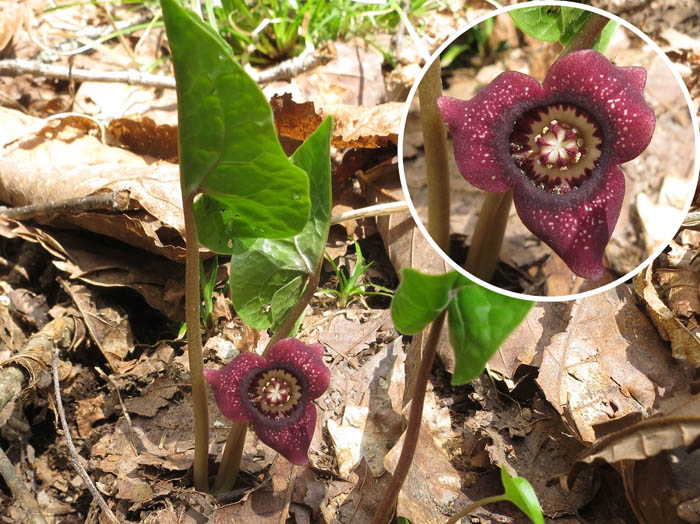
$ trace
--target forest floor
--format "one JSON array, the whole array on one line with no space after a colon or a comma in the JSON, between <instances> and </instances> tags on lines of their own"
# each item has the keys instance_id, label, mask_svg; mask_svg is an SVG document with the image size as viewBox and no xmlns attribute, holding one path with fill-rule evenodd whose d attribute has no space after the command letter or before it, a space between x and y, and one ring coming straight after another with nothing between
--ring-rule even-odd
<instances>
[{"instance_id":1,"label":"forest floor","mask_svg":"<svg viewBox=\"0 0 700 524\"><path fill-rule=\"evenodd\" d=\"M297 336L307 343L322 342L332 379L328 391L315 402L319 414L308 468L294 467L248 432L236 489L219 499L192 488L193 424L186 345L178 335L184 316L184 245L177 161L177 102L172 88L4 73L0 74L0 202L12 208L98 194L129 190L128 208L89 210L70 203L68 210L34 211L13 219L0 213L0 399L7 370L20 366L32 375L20 395L0 407L0 448L48 523L107 522L74 467L66 436L59 423L50 366L25 353L32 340L67 338L57 364L62 402L77 454L105 501L122 522L167 523L370 523L396 463L421 337L403 337L392 324L389 297L363 294L341 307L332 295L320 293L311 301ZM501 492L499 467L530 480L549 523L700 523L700 452L687 445L699 435L700 297L700 234L697 195L686 217L684 206L697 181L692 119L700 104L700 12L695 0L593 0L591 4L617 14L644 32L665 52L689 91L692 108L666 64L643 40L624 30L609 50L617 65L642 65L649 71L646 96L657 117L657 133L647 154L623 166L629 188L619 225L606 254L609 282L628 274L666 246L637 276L612 289L573 302L539 302L491 360L486 372L466 386L451 386L454 358L445 334L430 379L419 446L398 502L398 514L414 524L443 522L472 501ZM410 36L378 35L371 46L358 39L335 42L326 64L260 85L271 102L282 145L290 153L327 114L335 117L332 159L333 215L379 203L403 201L398 164L404 165L410 196L420 217L425 213L423 146L415 103L409 106L405 133L400 133L404 104L423 63ZM0 62L15 58L96 72L144 68L163 57L163 28L90 44L90 52L71 53L96 35L110 33L109 17L135 22L152 18L154 5L135 10L116 3L83 5L48 12L49 1L7 1L0 8ZM325 249L341 270L352 272L360 256L373 264L362 276L364 283L396 289L403 266L439 273L448 267L423 237L409 212L336 221ZM486 55L451 68L442 79L447 95L467 98L505 69L518 69L541 79L556 48L526 39L500 14ZM503 288L535 295L567 295L587 288L512 215L495 281ZM228 263L203 250L206 271L217 270L212 315L204 331L205 367L220 367L244 346L263 349L270 335L244 327L227 297ZM487 1L474 0L430 11L417 25L431 53L463 24L494 9ZM456 175L453 190L452 259L463 259L481 197ZM24 522L27 503L10 487L0 459L0 523ZM482 507L463 523L518 523L529 521L510 503ZM211 398L210 463L214 472L230 425ZM338 289L338 275L326 263L319 289ZM171 63L163 61L156 72L172 76ZM376 46L395 57L391 66ZM403 140L403 159L397 159L399 140Z\"/></svg>"}]
</instances>

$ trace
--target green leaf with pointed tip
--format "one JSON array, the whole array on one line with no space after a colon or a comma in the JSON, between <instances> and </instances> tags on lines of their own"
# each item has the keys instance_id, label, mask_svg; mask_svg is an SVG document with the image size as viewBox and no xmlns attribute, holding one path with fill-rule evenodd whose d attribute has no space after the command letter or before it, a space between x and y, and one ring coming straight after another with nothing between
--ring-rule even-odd
<instances>
[{"instance_id":1,"label":"green leaf with pointed tip","mask_svg":"<svg viewBox=\"0 0 700 524\"><path fill-rule=\"evenodd\" d=\"M513 503L535 524L544 524L543 514L535 492L531 485L525 478L519 477L511 477L503 467L501 470L501 477L507 499Z\"/></svg>"},{"instance_id":2,"label":"green leaf with pointed tip","mask_svg":"<svg viewBox=\"0 0 700 524\"><path fill-rule=\"evenodd\" d=\"M280 324L286 313L300 298L309 275L316 271L321 261L330 225L331 195L331 183L329 150L333 121L329 116L297 150L291 158L293 163L308 173L311 190L311 211L309 219L301 232L293 237L282 239L234 239L231 262L230 287L232 300L236 310L243 320L253 328L262 329Z\"/></svg>"},{"instance_id":3,"label":"green leaf with pointed tip","mask_svg":"<svg viewBox=\"0 0 700 524\"><path fill-rule=\"evenodd\" d=\"M592 14L591 12L582 9L562 6L560 16L561 14L560 22L561 34L559 40L563 47L570 41L573 36L577 33Z\"/></svg>"},{"instance_id":4,"label":"green leaf with pointed tip","mask_svg":"<svg viewBox=\"0 0 700 524\"><path fill-rule=\"evenodd\" d=\"M304 170L293 164L285 154L278 140L271 109L261 90L234 59L230 48L222 38L192 12L180 6L176 0L160 0L174 64L178 102L180 175L184 195L191 197L203 192L196 204L196 220L201 242L215 251L230 253L229 240L234 237L285 238L301 231L309 217L310 207L308 178Z\"/></svg>"},{"instance_id":5,"label":"green leaf with pointed tip","mask_svg":"<svg viewBox=\"0 0 700 524\"><path fill-rule=\"evenodd\" d=\"M555 6L540 6L536 7L526 7L513 10L508 12L517 27L525 33L539 40L551 42L557 41L561 37L562 31L560 13L559 8Z\"/></svg>"},{"instance_id":6,"label":"green leaf with pointed tip","mask_svg":"<svg viewBox=\"0 0 700 524\"><path fill-rule=\"evenodd\" d=\"M457 272L452 272L436 275L425 274L406 266L402 272L401 282L394 294L391 305L392 320L397 329L402 333L411 335L419 332L435 319L451 300L451 289L458 276Z\"/></svg>"},{"instance_id":7,"label":"green leaf with pointed tip","mask_svg":"<svg viewBox=\"0 0 700 524\"><path fill-rule=\"evenodd\" d=\"M610 20L605 27L599 36L596 40L592 48L600 53L604 53L608 46L619 24L613 20Z\"/></svg>"},{"instance_id":8,"label":"green leaf with pointed tip","mask_svg":"<svg viewBox=\"0 0 700 524\"><path fill-rule=\"evenodd\" d=\"M449 305L448 320L450 342L455 353L455 369L452 379L453 385L463 384L477 377L483 370L487 362L508 336L523 320L534 303L502 295L482 287L460 275L453 285L454 296Z\"/></svg>"}]
</instances>

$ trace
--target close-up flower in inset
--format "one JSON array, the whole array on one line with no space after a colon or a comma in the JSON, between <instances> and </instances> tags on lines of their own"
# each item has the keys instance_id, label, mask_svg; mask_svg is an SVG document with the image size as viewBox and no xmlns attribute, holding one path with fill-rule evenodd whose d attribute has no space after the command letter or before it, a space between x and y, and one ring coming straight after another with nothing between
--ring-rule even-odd
<instances>
[{"instance_id":1,"label":"close-up flower in inset","mask_svg":"<svg viewBox=\"0 0 700 524\"><path fill-rule=\"evenodd\" d=\"M511 71L502 73L470 100L466 101L445 97L438 98L438 108L453 138L456 162L462 176L476 188L495 193L513 190L513 200L518 214L525 226L557 253L575 274L588 279L599 279L604 275L603 254L620 214L625 190L624 174L618 166L640 155L651 141L655 126L655 115L642 96L647 73L642 67L617 67L601 54L592 50L581 50L564 55L551 66L542 84L528 75Z\"/></svg>"},{"instance_id":2,"label":"close-up flower in inset","mask_svg":"<svg viewBox=\"0 0 700 524\"><path fill-rule=\"evenodd\" d=\"M236 422L251 422L255 432L262 441L296 465L308 465L307 452L312 439L316 423L316 410L312 401L322 395L329 386L330 374L322 359L323 348L321 344L306 345L294 338L288 338L279 341L271 346L264 357L251 352L241 353L221 370L204 369L205 378L213 390L218 407L223 415Z\"/></svg>"}]
</instances>

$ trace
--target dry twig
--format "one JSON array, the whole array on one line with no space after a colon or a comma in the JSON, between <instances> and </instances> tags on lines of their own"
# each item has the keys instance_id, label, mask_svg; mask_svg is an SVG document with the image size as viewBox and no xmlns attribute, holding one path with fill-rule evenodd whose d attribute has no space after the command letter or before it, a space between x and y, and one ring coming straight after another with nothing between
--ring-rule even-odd
<instances>
[{"instance_id":1,"label":"dry twig","mask_svg":"<svg viewBox=\"0 0 700 524\"><path fill-rule=\"evenodd\" d=\"M47 64L32 60L16 59L0 60L0 75L16 76L22 74L82 82L87 81L114 83L121 83L171 89L175 89L175 79L169 76L147 73L135 70L117 71L98 71ZM329 62L334 56L334 51L323 48L312 53L293 58L262 71L249 71L250 76L258 83L263 84L278 80L290 79L299 74Z\"/></svg>"},{"instance_id":2,"label":"dry twig","mask_svg":"<svg viewBox=\"0 0 700 524\"><path fill-rule=\"evenodd\" d=\"M12 464L2 449L0 449L0 474L7 484L16 500L19 502L19 506L24 510L24 522L28 524L47 524L36 501L15 470Z\"/></svg>"},{"instance_id":3,"label":"dry twig","mask_svg":"<svg viewBox=\"0 0 700 524\"><path fill-rule=\"evenodd\" d=\"M81 462L77 451L73 443L70 431L66 419L61 396L58 369L58 358L59 348L55 347L53 352L52 365L55 398L57 410L66 441L67 446L69 450L73 467L81 478L109 521L113 524L120 524L118 520L109 507L104 499L98 491Z\"/></svg>"},{"instance_id":4,"label":"dry twig","mask_svg":"<svg viewBox=\"0 0 700 524\"><path fill-rule=\"evenodd\" d=\"M76 213L88 211L102 210L113 211L123 211L128 207L129 201L129 191L125 190L115 192L103 193L81 197L71 198L39 204L34 204L12 208L0 207L0 216L17 220L23 220L45 215Z\"/></svg>"},{"instance_id":5,"label":"dry twig","mask_svg":"<svg viewBox=\"0 0 700 524\"><path fill-rule=\"evenodd\" d=\"M0 367L0 410L9 402L18 396L24 388L30 387L38 382L40 374L51 366L53 348L69 346L76 330L76 322L72 317L55 319L48 323L37 333L28 340L22 350L9 359L4 361Z\"/></svg>"}]
</instances>

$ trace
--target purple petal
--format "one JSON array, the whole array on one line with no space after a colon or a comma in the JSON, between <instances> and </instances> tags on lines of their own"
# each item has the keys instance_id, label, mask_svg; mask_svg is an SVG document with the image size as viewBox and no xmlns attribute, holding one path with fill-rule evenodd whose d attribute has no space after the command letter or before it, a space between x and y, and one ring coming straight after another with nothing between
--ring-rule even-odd
<instances>
[{"instance_id":1,"label":"purple petal","mask_svg":"<svg viewBox=\"0 0 700 524\"><path fill-rule=\"evenodd\" d=\"M271 362L277 361L282 362L286 362L295 366L304 374L308 383L308 400L314 399L322 395L328 387L330 380L330 372L322 360L323 348L322 344L307 345L294 338L288 338L279 341L269 348L267 355L267 359Z\"/></svg>"},{"instance_id":2,"label":"purple petal","mask_svg":"<svg viewBox=\"0 0 700 524\"><path fill-rule=\"evenodd\" d=\"M503 166L514 163L510 154L509 134L512 130L513 116L522 103L540 100L544 92L538 81L527 75L516 72L506 72L501 74L469 101L464 101L447 97L438 97L437 102L438 108L452 135L457 165L461 174L475 187L491 192L503 192L509 190L515 182L506 173Z\"/></svg>"},{"instance_id":3,"label":"purple petal","mask_svg":"<svg viewBox=\"0 0 700 524\"><path fill-rule=\"evenodd\" d=\"M567 54L552 65L543 83L547 95L559 96L563 94L571 97L572 101L588 108L600 121L604 135L604 147L609 147L612 154L614 163L619 164L635 158L645 150L651 140L655 126L655 115L643 98L643 89L646 79L646 71L639 67L617 67L601 54L593 50L582 50Z\"/></svg>"},{"instance_id":4,"label":"purple petal","mask_svg":"<svg viewBox=\"0 0 700 524\"><path fill-rule=\"evenodd\" d=\"M304 407L304 411L300 418L290 424L279 427L254 421L253 428L258 437L268 446L277 451L288 460L294 464L302 466L308 465L309 461L307 454L314 433L316 422L316 409L312 402L308 402Z\"/></svg>"},{"instance_id":5,"label":"purple petal","mask_svg":"<svg viewBox=\"0 0 700 524\"><path fill-rule=\"evenodd\" d=\"M514 189L514 201L517 212L525 226L554 250L576 275L596 281L605 274L602 259L605 248L611 236L620 213L624 196L625 181L623 172L615 166L610 166L605 170L601 169L589 180L578 189L562 195L546 193L529 184L520 185Z\"/></svg>"},{"instance_id":6,"label":"purple petal","mask_svg":"<svg viewBox=\"0 0 700 524\"><path fill-rule=\"evenodd\" d=\"M236 422L247 422L251 420L251 416L242 403L240 387L243 377L256 368L261 368L266 365L266 359L252 352L242 352L226 366L220 370L204 369L203 373L205 380L211 385L218 407L223 415Z\"/></svg>"}]
</instances>

